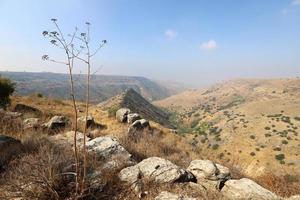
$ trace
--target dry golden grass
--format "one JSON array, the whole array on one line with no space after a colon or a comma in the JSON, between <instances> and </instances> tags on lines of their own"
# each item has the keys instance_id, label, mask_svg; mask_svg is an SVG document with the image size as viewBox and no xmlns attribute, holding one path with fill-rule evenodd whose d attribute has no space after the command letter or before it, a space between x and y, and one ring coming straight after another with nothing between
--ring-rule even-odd
<instances>
[{"instance_id":1,"label":"dry golden grass","mask_svg":"<svg viewBox=\"0 0 300 200\"><path fill-rule=\"evenodd\" d=\"M240 178L246 176L244 172L247 167L238 157L229 161L220 158L216 152L207 149L205 145L196 145L191 144L190 135L181 136L173 133L168 129L154 122L150 122L153 129L153 133L144 133L142 137L136 142L127 137L128 124L122 124L117 122L115 118L109 117L106 111L103 111L96 107L92 106L90 112L97 122L107 126L107 128L99 131L95 136L111 135L117 137L121 143L134 157L138 161L151 156L157 156L165 158L182 167L187 167L192 159L209 159L229 167L234 178ZM34 193L34 195L39 195L41 199L45 192L52 196L45 196L49 199L53 198L56 192L62 198L66 198L63 194L71 196L72 190L69 188L64 188L60 184L66 185L73 181L52 177L62 172L60 167L72 164L72 150L63 148L58 149L50 144L44 145L43 149L38 141L48 137L46 133L40 130L23 131L21 124L22 120L18 120L10 123L0 121L0 131L2 134L9 135L22 140L26 147L27 152L24 157L19 158L11 163L11 168L5 174L5 179L1 179L2 184L7 183L14 183L15 179L7 179L8 176L15 177L22 175L19 182L26 181L26 176L28 176L28 181L33 179L30 176L30 168L36 169L40 173L44 173L43 177L46 177L45 185L51 179L51 189L43 188L38 188L42 193ZM45 98L29 97L14 97L13 103L21 103L33 106L43 111L44 115L41 121L47 121L51 115L62 114L72 118L72 108L68 101L57 101ZM126 186L121 184L117 176L117 172L112 172L103 174L107 183L100 199L137 199L137 196ZM256 181L265 187L278 194L285 196L299 194L299 187L297 187L297 182L289 182L283 181L284 177L279 177L269 174L265 176L256 177ZM185 191L191 194L194 193L181 185L161 186L145 182L145 189L151 193L147 198L151 199L161 191L164 190L180 194ZM217 194L208 193L205 195L197 194L206 199L217 199L222 198ZM89 160L91 168L96 168L100 164L91 157ZM24 161L32 163L43 164L39 169L34 168L37 166L23 165ZM88 197L93 200L92 194ZM58 161L53 163L53 159ZM292 186L287 188L287 184ZM32 195L30 192L25 194Z\"/></svg>"}]
</instances>

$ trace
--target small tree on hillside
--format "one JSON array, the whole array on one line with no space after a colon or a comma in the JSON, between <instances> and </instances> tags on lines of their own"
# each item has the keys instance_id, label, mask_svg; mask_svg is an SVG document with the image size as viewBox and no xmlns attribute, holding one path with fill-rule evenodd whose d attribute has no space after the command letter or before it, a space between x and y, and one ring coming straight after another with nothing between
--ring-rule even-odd
<instances>
[{"instance_id":1,"label":"small tree on hillside","mask_svg":"<svg viewBox=\"0 0 300 200\"><path fill-rule=\"evenodd\" d=\"M10 103L10 96L15 90L15 83L13 83L10 79L4 78L0 76L0 108L4 108L5 109Z\"/></svg>"}]
</instances>

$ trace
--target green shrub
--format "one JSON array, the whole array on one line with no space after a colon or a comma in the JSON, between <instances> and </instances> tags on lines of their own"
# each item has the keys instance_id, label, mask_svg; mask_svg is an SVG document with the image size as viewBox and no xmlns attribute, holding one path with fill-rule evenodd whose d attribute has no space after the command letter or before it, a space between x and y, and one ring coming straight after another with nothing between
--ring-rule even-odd
<instances>
[{"instance_id":1,"label":"green shrub","mask_svg":"<svg viewBox=\"0 0 300 200\"><path fill-rule=\"evenodd\" d=\"M285 155L283 154L279 154L275 155L276 160L277 160L281 161L285 159Z\"/></svg>"},{"instance_id":2,"label":"green shrub","mask_svg":"<svg viewBox=\"0 0 300 200\"><path fill-rule=\"evenodd\" d=\"M255 136L253 135L250 136L251 139L255 139Z\"/></svg>"},{"instance_id":3,"label":"green shrub","mask_svg":"<svg viewBox=\"0 0 300 200\"><path fill-rule=\"evenodd\" d=\"M35 95L39 98L42 98L43 96L43 94L39 93L38 93Z\"/></svg>"},{"instance_id":4,"label":"green shrub","mask_svg":"<svg viewBox=\"0 0 300 200\"><path fill-rule=\"evenodd\" d=\"M282 144L288 144L288 141L286 140L282 140Z\"/></svg>"},{"instance_id":5,"label":"green shrub","mask_svg":"<svg viewBox=\"0 0 300 200\"><path fill-rule=\"evenodd\" d=\"M0 76L0 107L5 108L10 104L10 98L9 98L11 94L15 91L15 82L14 84L11 80Z\"/></svg>"},{"instance_id":6,"label":"green shrub","mask_svg":"<svg viewBox=\"0 0 300 200\"><path fill-rule=\"evenodd\" d=\"M271 137L271 134L270 133L266 133L265 136L266 137Z\"/></svg>"},{"instance_id":7,"label":"green shrub","mask_svg":"<svg viewBox=\"0 0 300 200\"><path fill-rule=\"evenodd\" d=\"M270 130L272 128L269 127L265 127L265 130Z\"/></svg>"},{"instance_id":8,"label":"green shrub","mask_svg":"<svg viewBox=\"0 0 300 200\"><path fill-rule=\"evenodd\" d=\"M218 144L214 144L213 146L212 144L212 149L215 150L219 148L219 145Z\"/></svg>"},{"instance_id":9,"label":"green shrub","mask_svg":"<svg viewBox=\"0 0 300 200\"><path fill-rule=\"evenodd\" d=\"M256 155L255 152L251 152L250 154L251 156L255 156Z\"/></svg>"}]
</instances>

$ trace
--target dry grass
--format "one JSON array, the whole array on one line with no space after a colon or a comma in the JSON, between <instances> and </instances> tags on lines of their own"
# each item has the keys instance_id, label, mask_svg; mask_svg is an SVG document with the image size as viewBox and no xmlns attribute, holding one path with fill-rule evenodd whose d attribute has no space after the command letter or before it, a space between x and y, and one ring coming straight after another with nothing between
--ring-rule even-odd
<instances>
[{"instance_id":1,"label":"dry grass","mask_svg":"<svg viewBox=\"0 0 300 200\"><path fill-rule=\"evenodd\" d=\"M266 188L272 191L278 195L284 197L289 197L293 195L300 195L300 182L299 177L295 176L287 175L283 177L281 176L277 176L270 172L256 178L255 177L255 181Z\"/></svg>"},{"instance_id":2,"label":"dry grass","mask_svg":"<svg viewBox=\"0 0 300 200\"><path fill-rule=\"evenodd\" d=\"M0 182L0 194L4 187L13 194L25 197L24 199L64 199L72 196L74 187L72 186L73 180L70 176L62 176L63 169L73 164L73 153L71 149L57 146L47 140L48 134L39 129L23 131L22 123L23 118L7 121L0 120L0 133L18 138L23 142L25 150L22 156L11 162L7 171L1 175ZM113 118L110 118L107 113L92 106L91 112L97 122L107 126L106 130L100 130L97 136L108 135L112 135L118 138L121 143L134 157L137 161L154 156L163 157L184 168L188 166L191 160L198 159L209 159L229 167L233 177L237 179L246 176L243 172L247 166L243 166L241 160L237 160L231 159L229 162L219 158L217 154L208 149L203 145L191 145L188 135L184 136L176 135L169 130L155 123L151 122L151 126L155 129L150 133L144 132L139 139L135 141L127 137L127 133L128 125L119 123ZM84 199L137 199L137 195L133 193L129 187L120 182L117 176L117 171L105 173L101 174L101 180L104 184L103 190L99 193L90 189ZM42 121L46 121L52 116L58 114L62 114L70 118L72 117L72 110L70 104L66 101L55 101L50 99L33 97L15 97L13 103L21 103L33 106L43 111ZM266 174L255 179L258 183L276 193L283 196L288 196L300 193L299 182L292 182L286 178L273 175L274 174ZM209 191L207 194L199 194L185 186L181 184L169 185L160 185L154 184L146 180L144 189L150 193L145 199L151 199L159 193L164 190L180 194L189 194L207 199L221 199L222 197ZM90 158L90 171L102 165L97 160ZM26 187L20 187L25 184Z\"/></svg>"}]
</instances>

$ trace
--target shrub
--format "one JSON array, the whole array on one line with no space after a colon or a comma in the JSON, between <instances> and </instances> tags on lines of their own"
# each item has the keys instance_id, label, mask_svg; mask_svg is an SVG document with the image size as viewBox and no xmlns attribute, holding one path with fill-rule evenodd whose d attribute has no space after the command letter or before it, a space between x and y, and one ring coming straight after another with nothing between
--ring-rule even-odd
<instances>
[{"instance_id":1,"label":"shrub","mask_svg":"<svg viewBox=\"0 0 300 200\"><path fill-rule=\"evenodd\" d=\"M214 144L213 146L212 144L212 149L215 150L219 148L219 145L218 144Z\"/></svg>"},{"instance_id":2,"label":"shrub","mask_svg":"<svg viewBox=\"0 0 300 200\"><path fill-rule=\"evenodd\" d=\"M269 127L265 127L265 130L270 130L272 128Z\"/></svg>"},{"instance_id":3,"label":"shrub","mask_svg":"<svg viewBox=\"0 0 300 200\"><path fill-rule=\"evenodd\" d=\"M255 156L256 155L255 152L251 152L250 154L251 156Z\"/></svg>"},{"instance_id":4,"label":"shrub","mask_svg":"<svg viewBox=\"0 0 300 200\"><path fill-rule=\"evenodd\" d=\"M281 161L285 159L285 155L283 154L279 154L275 155L276 160L277 160Z\"/></svg>"},{"instance_id":5,"label":"shrub","mask_svg":"<svg viewBox=\"0 0 300 200\"><path fill-rule=\"evenodd\" d=\"M42 98L43 96L43 94L39 93L38 93L35 95L39 98Z\"/></svg>"},{"instance_id":6,"label":"shrub","mask_svg":"<svg viewBox=\"0 0 300 200\"><path fill-rule=\"evenodd\" d=\"M265 136L266 137L271 137L271 134L270 133L266 133Z\"/></svg>"},{"instance_id":7,"label":"shrub","mask_svg":"<svg viewBox=\"0 0 300 200\"><path fill-rule=\"evenodd\" d=\"M10 79L4 78L0 76L0 107L5 108L10 104L10 98L9 98L11 94L15 91L15 85Z\"/></svg>"},{"instance_id":8,"label":"shrub","mask_svg":"<svg viewBox=\"0 0 300 200\"><path fill-rule=\"evenodd\" d=\"M255 139L255 136L253 135L250 136L251 139Z\"/></svg>"},{"instance_id":9,"label":"shrub","mask_svg":"<svg viewBox=\"0 0 300 200\"><path fill-rule=\"evenodd\" d=\"M288 141L286 140L282 140L282 144L288 144Z\"/></svg>"}]
</instances>

